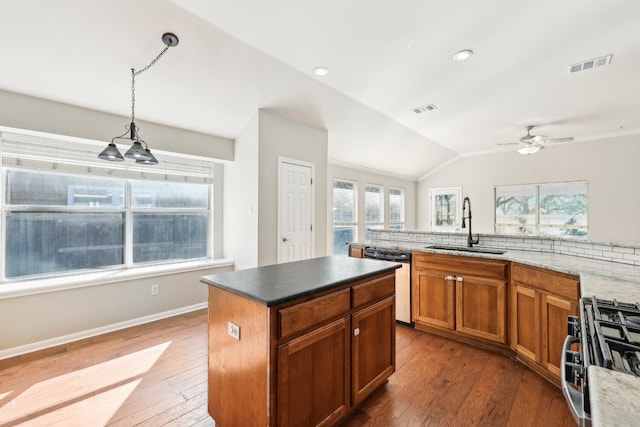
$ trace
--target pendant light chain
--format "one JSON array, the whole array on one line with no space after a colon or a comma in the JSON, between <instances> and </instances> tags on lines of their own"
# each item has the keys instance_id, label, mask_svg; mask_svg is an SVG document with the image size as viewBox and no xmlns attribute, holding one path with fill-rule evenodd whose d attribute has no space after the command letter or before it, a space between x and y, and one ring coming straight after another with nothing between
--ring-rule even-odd
<instances>
[{"instance_id":1,"label":"pendant light chain","mask_svg":"<svg viewBox=\"0 0 640 427\"><path fill-rule=\"evenodd\" d=\"M136 76L146 71L150 68L157 63L157 62L166 52L170 46L166 46L158 55L156 58L151 61L148 65L141 69L137 71L133 68L131 68L132 80L131 86L132 100L131 115L133 124L135 121L135 76Z\"/></svg>"}]
</instances>

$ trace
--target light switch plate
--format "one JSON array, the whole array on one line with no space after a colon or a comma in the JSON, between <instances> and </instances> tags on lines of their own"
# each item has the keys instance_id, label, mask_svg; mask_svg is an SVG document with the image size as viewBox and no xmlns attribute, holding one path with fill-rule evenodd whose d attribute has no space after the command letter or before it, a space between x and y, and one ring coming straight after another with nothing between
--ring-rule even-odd
<instances>
[{"instance_id":1,"label":"light switch plate","mask_svg":"<svg viewBox=\"0 0 640 427\"><path fill-rule=\"evenodd\" d=\"M228 321L228 335L229 335L237 340L240 340L240 326L230 321Z\"/></svg>"}]
</instances>

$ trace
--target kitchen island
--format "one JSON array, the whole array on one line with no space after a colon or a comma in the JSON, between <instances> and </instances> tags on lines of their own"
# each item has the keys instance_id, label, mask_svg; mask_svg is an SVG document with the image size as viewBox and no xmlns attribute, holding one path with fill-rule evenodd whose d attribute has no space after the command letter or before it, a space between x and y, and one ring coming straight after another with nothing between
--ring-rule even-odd
<instances>
[{"instance_id":1,"label":"kitchen island","mask_svg":"<svg viewBox=\"0 0 640 427\"><path fill-rule=\"evenodd\" d=\"M200 280L209 285L209 334L208 411L218 426L334 425L387 379L395 370L395 270L400 264L384 261L333 256L206 276Z\"/></svg>"}]
</instances>

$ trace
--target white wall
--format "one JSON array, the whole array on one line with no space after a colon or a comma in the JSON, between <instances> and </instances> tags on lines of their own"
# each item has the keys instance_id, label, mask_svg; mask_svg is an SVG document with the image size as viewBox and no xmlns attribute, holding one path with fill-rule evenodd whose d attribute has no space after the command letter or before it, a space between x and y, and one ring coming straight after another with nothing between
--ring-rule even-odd
<instances>
[{"instance_id":1,"label":"white wall","mask_svg":"<svg viewBox=\"0 0 640 427\"><path fill-rule=\"evenodd\" d=\"M260 160L259 179L259 204L260 208L259 223L259 265L276 264L279 241L277 233L278 227L278 162L281 157L313 164L314 168L314 244L314 257L325 255L327 251L325 238L327 231L326 225L327 211L327 164L328 136L326 130L313 128L281 117L264 110L259 110L259 156Z\"/></svg>"},{"instance_id":2,"label":"white wall","mask_svg":"<svg viewBox=\"0 0 640 427\"><path fill-rule=\"evenodd\" d=\"M595 241L629 243L640 243L640 169L637 164L640 157L640 136L633 135L596 141L571 143L548 147L534 155L524 156L512 151L477 156L461 157L438 171L420 180L417 187L418 215L417 229L429 230L429 189L434 188L462 186L464 196L469 196L472 202L473 222L473 233L494 233L494 186L503 185L585 180L589 182L589 228L588 239Z\"/></svg>"},{"instance_id":3,"label":"white wall","mask_svg":"<svg viewBox=\"0 0 640 427\"><path fill-rule=\"evenodd\" d=\"M373 184L385 186L385 220L388 220L388 188L399 188L405 190L405 229L410 230L415 229L416 225L416 181L409 179L379 174L368 170L351 168L340 164L329 164L328 171L328 180L327 193L328 205L327 228L329 231L327 234L327 247L333 249L333 235L332 231L333 223L332 209L333 205L333 179L341 179L356 182L358 190L357 200L358 204L357 208L358 212L358 242L364 242L365 231L364 206L364 190L366 184Z\"/></svg>"},{"instance_id":4,"label":"white wall","mask_svg":"<svg viewBox=\"0 0 640 427\"><path fill-rule=\"evenodd\" d=\"M244 269L258 266L258 228L259 206L258 194L259 188L259 181L258 177L259 163L258 115L256 114L250 121L236 139L234 161L224 165L224 186L223 209L224 232L223 237L224 257L234 260L236 269Z\"/></svg>"}]
</instances>

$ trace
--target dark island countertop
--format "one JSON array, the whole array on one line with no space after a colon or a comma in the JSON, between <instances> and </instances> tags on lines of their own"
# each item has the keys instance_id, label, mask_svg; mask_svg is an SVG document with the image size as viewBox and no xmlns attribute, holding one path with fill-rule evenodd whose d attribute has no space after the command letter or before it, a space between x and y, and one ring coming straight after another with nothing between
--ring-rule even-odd
<instances>
[{"instance_id":1,"label":"dark island countertop","mask_svg":"<svg viewBox=\"0 0 640 427\"><path fill-rule=\"evenodd\" d=\"M272 265L205 276L201 277L202 282L261 302L268 306L272 306L333 288L351 282L393 270L400 267L399 263L378 260L355 258L344 256L329 256L306 260Z\"/></svg>"}]
</instances>

